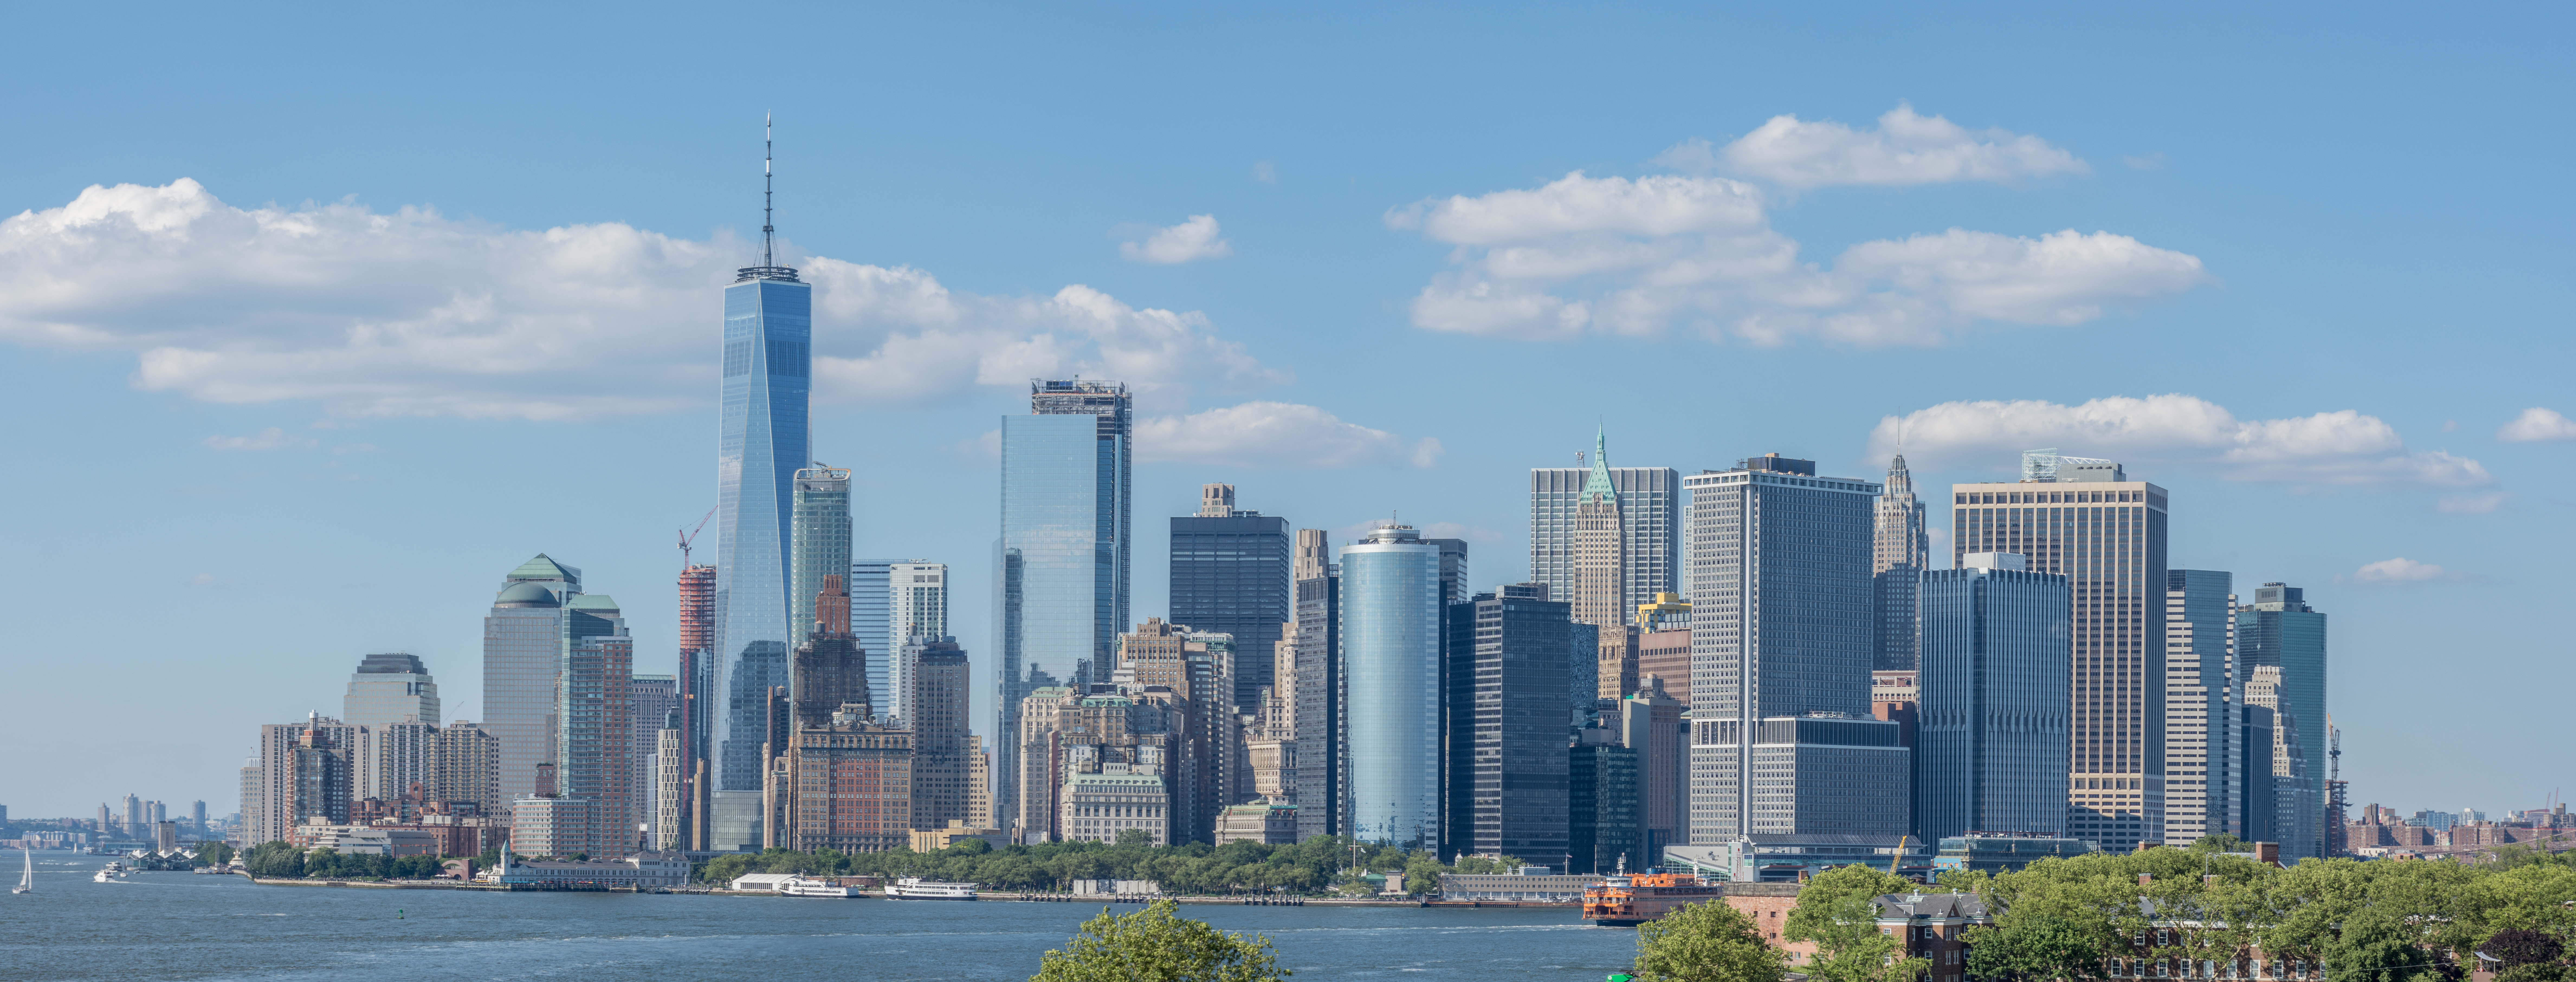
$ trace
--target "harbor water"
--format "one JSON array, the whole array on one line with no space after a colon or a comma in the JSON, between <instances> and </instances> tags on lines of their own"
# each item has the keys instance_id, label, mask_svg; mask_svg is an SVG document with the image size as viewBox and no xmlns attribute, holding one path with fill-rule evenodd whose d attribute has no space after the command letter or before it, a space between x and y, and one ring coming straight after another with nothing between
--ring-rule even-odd
<instances>
[{"instance_id":1,"label":"harbor water","mask_svg":"<svg viewBox=\"0 0 2576 982\"><path fill-rule=\"evenodd\" d=\"M35 894L0 896L0 979L64 980L401 978L409 982L532 978L1022 980L1036 972L1042 952L1061 946L1100 905L990 901L956 902L263 886L240 877L141 872L106 884L91 881L107 858L38 852ZM1267 934L1297 982L1353 979L1594 981L1626 967L1634 955L1634 931L1584 926L1572 908L1368 908L1184 905L1182 913L1225 930Z\"/></svg>"}]
</instances>

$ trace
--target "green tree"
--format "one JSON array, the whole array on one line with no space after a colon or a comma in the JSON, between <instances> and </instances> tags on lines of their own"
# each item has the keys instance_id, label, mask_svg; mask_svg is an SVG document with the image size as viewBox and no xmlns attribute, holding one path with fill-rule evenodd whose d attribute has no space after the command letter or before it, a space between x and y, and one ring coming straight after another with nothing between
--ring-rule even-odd
<instances>
[{"instance_id":1,"label":"green tree","mask_svg":"<svg viewBox=\"0 0 2576 982\"><path fill-rule=\"evenodd\" d=\"M1996 926L1971 928L1966 938L1971 945L1968 962L1970 976L1997 982L2043 982L2057 978L2080 979L2098 976L2101 971L2100 955L2093 937L2075 923L2062 916L2045 914L2008 920Z\"/></svg>"},{"instance_id":2,"label":"green tree","mask_svg":"<svg viewBox=\"0 0 2576 982\"><path fill-rule=\"evenodd\" d=\"M1849 865L1829 870L1812 878L1800 892L1798 903L1782 924L1782 935L1788 940L1817 942L1821 946L1850 934L1849 920L1858 911L1847 902L1855 898L1867 901L1882 895L1915 892L1922 886L1902 877L1860 865ZM1874 935L1875 909L1862 916Z\"/></svg>"},{"instance_id":3,"label":"green tree","mask_svg":"<svg viewBox=\"0 0 2576 982\"><path fill-rule=\"evenodd\" d=\"M1086 922L1063 950L1048 950L1031 982L1274 982L1291 974L1278 966L1268 937L1219 932L1203 922L1177 916L1177 903L1165 899L1126 916L1104 913Z\"/></svg>"},{"instance_id":4,"label":"green tree","mask_svg":"<svg viewBox=\"0 0 2576 982\"><path fill-rule=\"evenodd\" d=\"M1928 959L1905 957L1903 940L1877 926L1877 894L1846 893L1836 902L1830 916L1810 928L1819 947L1818 956L1805 968L1810 977L1830 982L1905 982L1922 976L1930 968Z\"/></svg>"},{"instance_id":5,"label":"green tree","mask_svg":"<svg viewBox=\"0 0 2576 982\"><path fill-rule=\"evenodd\" d=\"M1760 929L1750 917L1719 900L1688 905L1639 927L1639 952L1632 970L1638 982L1778 982L1786 972L1786 953L1765 943Z\"/></svg>"}]
</instances>

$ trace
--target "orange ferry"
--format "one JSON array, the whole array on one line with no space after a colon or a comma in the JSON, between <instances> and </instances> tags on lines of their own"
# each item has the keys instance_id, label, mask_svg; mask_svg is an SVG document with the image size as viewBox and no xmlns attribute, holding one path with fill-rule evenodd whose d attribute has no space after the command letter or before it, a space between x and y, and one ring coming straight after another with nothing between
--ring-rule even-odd
<instances>
[{"instance_id":1,"label":"orange ferry","mask_svg":"<svg viewBox=\"0 0 2576 982\"><path fill-rule=\"evenodd\" d=\"M1581 915L1586 922L1602 926L1629 927L1658 919L1688 904L1718 899L1724 895L1724 881L1705 881L1691 873L1665 873L1659 869L1650 869L1644 873L1633 875L1614 875L1586 888Z\"/></svg>"}]
</instances>

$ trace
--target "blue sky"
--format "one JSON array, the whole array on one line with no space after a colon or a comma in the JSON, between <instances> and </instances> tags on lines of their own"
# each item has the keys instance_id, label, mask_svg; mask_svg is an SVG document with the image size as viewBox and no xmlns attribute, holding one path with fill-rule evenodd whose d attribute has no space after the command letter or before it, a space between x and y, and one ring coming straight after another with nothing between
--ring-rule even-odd
<instances>
[{"instance_id":1,"label":"blue sky","mask_svg":"<svg viewBox=\"0 0 2576 982\"><path fill-rule=\"evenodd\" d=\"M711 506L718 292L758 231L759 117L778 116L780 233L819 289L816 455L861 477L860 553L951 561L964 585L953 613L989 694L987 569L997 498L989 437L1036 373L1120 377L1145 391L1135 614L1163 611L1162 517L1191 511L1201 481L1236 482L1243 506L1340 531L1388 512L1471 539L1473 579L1486 586L1525 574L1525 468L1564 465L1605 424L1614 463L1700 469L1772 450L1873 477L1900 440L1929 489L2007 474L2026 445L2115 458L2174 492L2173 564L2301 585L2334 618L2332 698L2356 805L2534 808L2568 776L2547 762L2571 643L2559 624L2576 459L2565 306L2569 94L2556 49L2570 16L2539 5L2433 16L2392 6L1719 10L1705 7L902 8L454 7L380 14L335 7L137 10L109 39L69 8L14 13L32 45L0 64L0 128L0 401L10 413L7 690L0 797L18 815L78 814L127 792L229 812L256 725L330 711L363 652L407 649L430 664L455 718L479 713L479 622L501 574L540 550L577 566L629 611L645 672L672 664L674 534Z\"/></svg>"}]
</instances>

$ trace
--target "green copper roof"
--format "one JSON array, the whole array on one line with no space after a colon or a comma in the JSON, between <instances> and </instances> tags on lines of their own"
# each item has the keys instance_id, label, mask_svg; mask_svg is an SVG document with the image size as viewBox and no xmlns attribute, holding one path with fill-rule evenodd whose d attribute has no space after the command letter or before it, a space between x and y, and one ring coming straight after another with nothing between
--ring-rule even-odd
<instances>
[{"instance_id":1,"label":"green copper roof","mask_svg":"<svg viewBox=\"0 0 2576 982\"><path fill-rule=\"evenodd\" d=\"M566 606L572 609L587 610L618 610L618 604L607 594L577 594L572 596Z\"/></svg>"},{"instance_id":2,"label":"green copper roof","mask_svg":"<svg viewBox=\"0 0 2576 982\"><path fill-rule=\"evenodd\" d=\"M1596 447L1592 462L1591 472L1580 497L1588 498L1597 494L1607 496L1609 500L1616 501L1618 496L1610 477L1606 461L1606 431L1596 430Z\"/></svg>"},{"instance_id":3,"label":"green copper roof","mask_svg":"<svg viewBox=\"0 0 2576 982\"><path fill-rule=\"evenodd\" d=\"M537 580L558 580L577 581L579 577L578 571L561 566L549 557L541 553L512 571L505 579L514 581Z\"/></svg>"}]
</instances>

